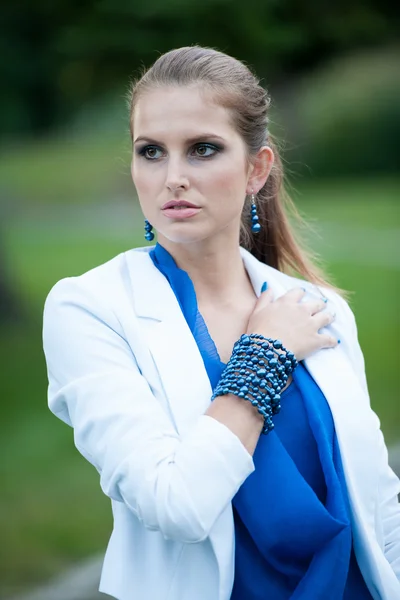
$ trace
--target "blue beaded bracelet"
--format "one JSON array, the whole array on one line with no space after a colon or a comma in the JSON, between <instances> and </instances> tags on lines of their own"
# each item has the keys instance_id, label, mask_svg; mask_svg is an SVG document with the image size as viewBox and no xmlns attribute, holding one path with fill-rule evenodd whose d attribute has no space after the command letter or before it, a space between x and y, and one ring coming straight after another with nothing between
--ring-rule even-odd
<instances>
[{"instance_id":1,"label":"blue beaded bracelet","mask_svg":"<svg viewBox=\"0 0 400 600\"><path fill-rule=\"evenodd\" d=\"M281 398L280 393L285 386L289 376L294 370L298 364L293 352L289 351L283 346L281 341L265 337L259 334L244 335L234 344L232 354L213 393L212 400L219 396L232 394L249 401L255 406L264 419L262 434L266 434L274 428L272 416L278 413L281 407L280 402Z\"/></svg>"}]
</instances>

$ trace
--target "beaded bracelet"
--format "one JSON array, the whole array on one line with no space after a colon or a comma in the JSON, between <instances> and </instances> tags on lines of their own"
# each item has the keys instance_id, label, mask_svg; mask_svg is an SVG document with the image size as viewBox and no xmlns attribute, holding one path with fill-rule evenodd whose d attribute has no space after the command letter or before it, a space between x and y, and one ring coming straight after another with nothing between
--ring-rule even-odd
<instances>
[{"instance_id":1,"label":"beaded bracelet","mask_svg":"<svg viewBox=\"0 0 400 600\"><path fill-rule=\"evenodd\" d=\"M212 396L212 401L218 396L233 394L251 402L264 418L263 434L269 433L274 427L272 416L278 413L281 407L280 403L281 397L280 393L285 386L289 376L294 370L298 363L293 353L285 348L280 340L274 340L258 334L244 335L234 344L231 357L224 370Z\"/></svg>"}]
</instances>

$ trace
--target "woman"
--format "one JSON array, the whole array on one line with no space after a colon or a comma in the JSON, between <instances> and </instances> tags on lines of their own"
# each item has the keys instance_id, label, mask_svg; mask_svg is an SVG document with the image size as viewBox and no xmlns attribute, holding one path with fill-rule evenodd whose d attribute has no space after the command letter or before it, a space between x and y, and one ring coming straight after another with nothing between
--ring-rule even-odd
<instances>
[{"instance_id":1,"label":"woman","mask_svg":"<svg viewBox=\"0 0 400 600\"><path fill-rule=\"evenodd\" d=\"M387 453L377 418L370 408L363 361L353 316L345 301L324 281L295 242L282 204L282 168L267 130L268 96L252 73L240 62L215 50L191 47L163 54L131 89L132 175L145 218L145 238L151 241L157 231L157 246L131 250L82 275L57 282L47 298L44 317L44 348L49 372L49 404L52 411L74 428L76 448L99 470L102 489L112 500L115 525L105 559L100 589L120 600L244 600L400 598L400 514L397 496L400 484L387 464ZM295 270L301 280L284 273Z\"/></svg>"}]
</instances>

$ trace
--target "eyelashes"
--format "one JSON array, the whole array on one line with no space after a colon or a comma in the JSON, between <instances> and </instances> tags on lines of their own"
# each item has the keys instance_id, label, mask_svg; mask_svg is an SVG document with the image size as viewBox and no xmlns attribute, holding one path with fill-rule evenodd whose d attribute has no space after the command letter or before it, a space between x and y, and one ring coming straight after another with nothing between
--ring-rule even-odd
<instances>
[{"instance_id":1,"label":"eyelashes","mask_svg":"<svg viewBox=\"0 0 400 600\"><path fill-rule=\"evenodd\" d=\"M197 152L197 156L198 156L202 158L207 158L213 156L222 150L222 148L213 144L207 143L199 143L194 146L194 150L198 151ZM205 149L206 153L209 149L211 151L207 154L202 152L198 152L201 150L204 151Z\"/></svg>"},{"instance_id":2,"label":"eyelashes","mask_svg":"<svg viewBox=\"0 0 400 600\"><path fill-rule=\"evenodd\" d=\"M222 151L223 147L215 144L200 142L191 147L190 156L196 158L203 160L211 158ZM136 153L149 161L154 161L164 157L165 153L161 147L153 144L148 144L136 150Z\"/></svg>"},{"instance_id":3,"label":"eyelashes","mask_svg":"<svg viewBox=\"0 0 400 600\"><path fill-rule=\"evenodd\" d=\"M148 160L154 160L158 158L160 158L160 156L155 156L156 152L161 152L161 148L158 147L153 145L147 145L137 150L137 154L147 159Z\"/></svg>"}]
</instances>

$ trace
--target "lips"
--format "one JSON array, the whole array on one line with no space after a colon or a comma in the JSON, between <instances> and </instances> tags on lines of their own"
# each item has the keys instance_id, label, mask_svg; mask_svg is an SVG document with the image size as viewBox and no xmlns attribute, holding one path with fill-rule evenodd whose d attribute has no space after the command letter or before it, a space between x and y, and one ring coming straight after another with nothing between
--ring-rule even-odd
<instances>
[{"instance_id":1,"label":"lips","mask_svg":"<svg viewBox=\"0 0 400 600\"><path fill-rule=\"evenodd\" d=\"M191 218L198 214L201 210L201 208L191 203L184 200L173 200L166 203L162 208L162 212L163 216L169 219L176 221L180 221Z\"/></svg>"},{"instance_id":2,"label":"lips","mask_svg":"<svg viewBox=\"0 0 400 600\"><path fill-rule=\"evenodd\" d=\"M199 207L191 203L184 200L173 200L168 202L162 206L162 210L170 209L174 209L179 210L182 208L191 208L198 209Z\"/></svg>"}]
</instances>

